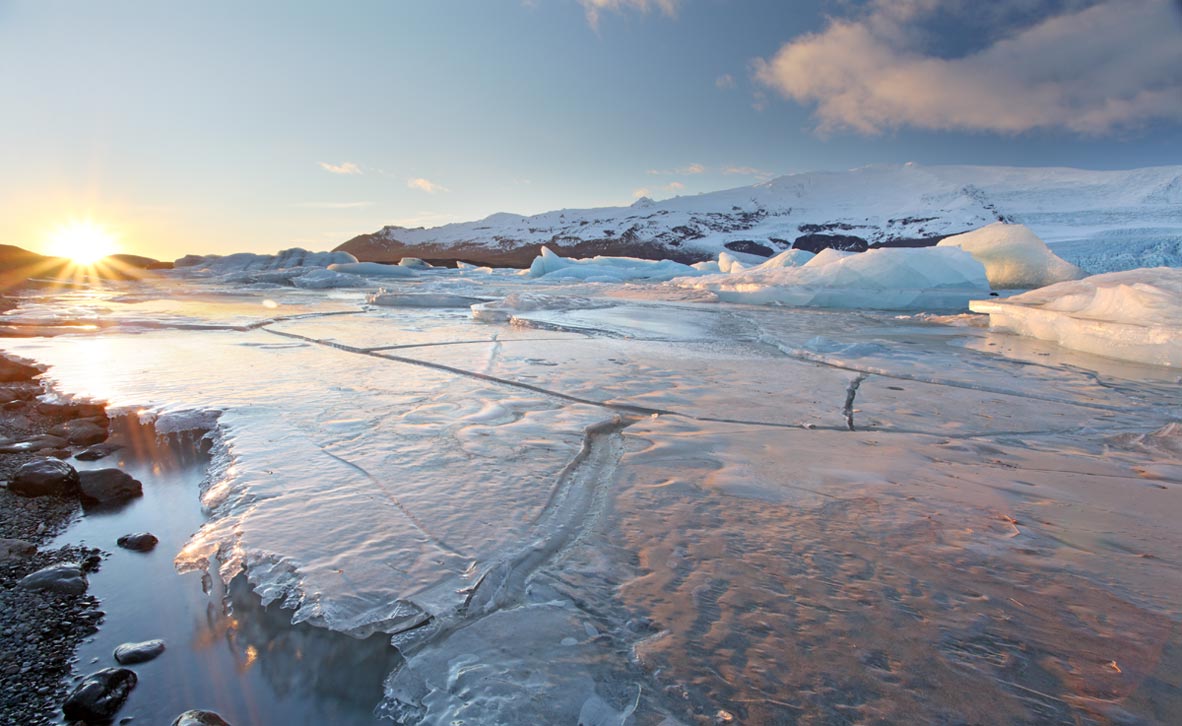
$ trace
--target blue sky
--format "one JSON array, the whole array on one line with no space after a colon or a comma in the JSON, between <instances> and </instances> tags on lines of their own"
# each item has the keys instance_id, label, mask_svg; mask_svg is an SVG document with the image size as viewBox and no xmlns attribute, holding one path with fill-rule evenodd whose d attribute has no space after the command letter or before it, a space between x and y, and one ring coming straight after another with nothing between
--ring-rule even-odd
<instances>
[{"instance_id":1,"label":"blue sky","mask_svg":"<svg viewBox=\"0 0 1182 726\"><path fill-rule=\"evenodd\" d=\"M205 2L0 0L0 241L38 248L53 225L87 216L118 233L125 249L167 259L187 252L268 251L295 245L323 249L386 224L431 225L491 214L630 203L637 194L665 197L753 183L773 174L880 163L1062 165L1104 169L1182 163L1182 14L1174 0L1001 0L985 4L959 0L426 0L329 2Z\"/></svg>"}]
</instances>

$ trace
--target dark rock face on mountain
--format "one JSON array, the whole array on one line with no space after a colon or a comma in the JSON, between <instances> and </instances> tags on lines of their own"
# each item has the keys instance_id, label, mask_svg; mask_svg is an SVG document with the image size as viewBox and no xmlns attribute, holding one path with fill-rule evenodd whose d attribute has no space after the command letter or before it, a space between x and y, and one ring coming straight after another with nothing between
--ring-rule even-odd
<instances>
[{"instance_id":1,"label":"dark rock face on mountain","mask_svg":"<svg viewBox=\"0 0 1182 726\"><path fill-rule=\"evenodd\" d=\"M543 245L565 257L626 256L694 263L728 251L766 257L792 247L815 251L831 247L848 250L935 245L941 239L999 221L1024 223L1048 243L1101 240L1140 231L1182 246L1182 167L1161 167L1124 171L988 167L925 167L909 165L868 167L845 172L794 174L752 186L655 202L647 197L628 207L554 211L530 216L500 213L478 221L415 229L392 226L351 239L338 247L363 261L392 262L411 256L437 264L459 261L496 266L527 267Z\"/></svg>"}]
</instances>

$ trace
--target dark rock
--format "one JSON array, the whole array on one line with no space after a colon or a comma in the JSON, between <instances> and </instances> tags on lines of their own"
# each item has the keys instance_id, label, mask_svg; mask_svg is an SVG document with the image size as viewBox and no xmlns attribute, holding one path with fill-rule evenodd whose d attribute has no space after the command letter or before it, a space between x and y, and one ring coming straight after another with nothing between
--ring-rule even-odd
<instances>
[{"instance_id":1,"label":"dark rock","mask_svg":"<svg viewBox=\"0 0 1182 726\"><path fill-rule=\"evenodd\" d=\"M67 439L70 445L81 446L87 446L100 443L106 440L108 436L107 426L88 419L75 419L51 428L48 433Z\"/></svg>"},{"instance_id":2,"label":"dark rock","mask_svg":"<svg viewBox=\"0 0 1182 726\"><path fill-rule=\"evenodd\" d=\"M17 453L36 452L46 449L58 449L67 446L69 442L65 438L48 434L43 434L20 441L8 443L0 445L0 453L5 454Z\"/></svg>"},{"instance_id":3,"label":"dark rock","mask_svg":"<svg viewBox=\"0 0 1182 726\"><path fill-rule=\"evenodd\" d=\"M43 568L26 576L19 581L20 586L30 590L43 591L74 595L81 595L87 590L88 582L81 567L75 563L61 563Z\"/></svg>"},{"instance_id":4,"label":"dark rock","mask_svg":"<svg viewBox=\"0 0 1182 726\"><path fill-rule=\"evenodd\" d=\"M111 719L122 705L137 682L136 674L131 670L119 668L107 668L86 676L68 697L63 706L63 713L68 720L94 721L105 721Z\"/></svg>"},{"instance_id":5,"label":"dark rock","mask_svg":"<svg viewBox=\"0 0 1182 726\"><path fill-rule=\"evenodd\" d=\"M93 418L105 416L105 407L98 404L74 403L49 403L43 402L36 405L37 412L44 415L70 419L85 418Z\"/></svg>"},{"instance_id":6,"label":"dark rock","mask_svg":"<svg viewBox=\"0 0 1182 726\"><path fill-rule=\"evenodd\" d=\"M77 471L71 466L57 459L49 458L39 458L24 464L17 470L8 486L9 490L16 494L29 497L71 495L78 491L80 479Z\"/></svg>"},{"instance_id":7,"label":"dark rock","mask_svg":"<svg viewBox=\"0 0 1182 726\"><path fill-rule=\"evenodd\" d=\"M866 240L860 237L849 235L810 233L796 238L793 245L793 249L800 249L816 253L828 248L844 251L865 252L869 246Z\"/></svg>"},{"instance_id":8,"label":"dark rock","mask_svg":"<svg viewBox=\"0 0 1182 726\"><path fill-rule=\"evenodd\" d=\"M80 483L80 497L84 504L111 504L125 501L142 495L142 483L119 469L108 468L98 470L78 472Z\"/></svg>"},{"instance_id":9,"label":"dark rock","mask_svg":"<svg viewBox=\"0 0 1182 726\"><path fill-rule=\"evenodd\" d=\"M0 538L0 562L4 562L11 559L16 559L31 556L37 552L37 547L33 544L24 540L5 538Z\"/></svg>"},{"instance_id":10,"label":"dark rock","mask_svg":"<svg viewBox=\"0 0 1182 726\"><path fill-rule=\"evenodd\" d=\"M120 665L126 665L146 662L154 659L165 651L165 641L158 639L135 643L125 643L118 646L114 652L114 658Z\"/></svg>"},{"instance_id":11,"label":"dark rock","mask_svg":"<svg viewBox=\"0 0 1182 726\"><path fill-rule=\"evenodd\" d=\"M121 444L105 443L101 443L90 446L73 457L83 461L92 461L101 459L123 448Z\"/></svg>"},{"instance_id":12,"label":"dark rock","mask_svg":"<svg viewBox=\"0 0 1182 726\"><path fill-rule=\"evenodd\" d=\"M27 381L38 375L42 372L39 368L0 356L0 381L7 382Z\"/></svg>"},{"instance_id":13,"label":"dark rock","mask_svg":"<svg viewBox=\"0 0 1182 726\"><path fill-rule=\"evenodd\" d=\"M129 534L118 537L117 542L118 546L126 549L144 552L152 550L158 542L158 538L154 535L146 532Z\"/></svg>"},{"instance_id":14,"label":"dark rock","mask_svg":"<svg viewBox=\"0 0 1182 726\"><path fill-rule=\"evenodd\" d=\"M231 726L220 715L214 712L201 710L190 710L181 714L172 722L171 726Z\"/></svg>"},{"instance_id":15,"label":"dark rock","mask_svg":"<svg viewBox=\"0 0 1182 726\"><path fill-rule=\"evenodd\" d=\"M771 257L774 253L773 249L765 245L749 240L736 240L725 244L724 247L732 251L742 253L757 255L763 257Z\"/></svg>"}]
</instances>

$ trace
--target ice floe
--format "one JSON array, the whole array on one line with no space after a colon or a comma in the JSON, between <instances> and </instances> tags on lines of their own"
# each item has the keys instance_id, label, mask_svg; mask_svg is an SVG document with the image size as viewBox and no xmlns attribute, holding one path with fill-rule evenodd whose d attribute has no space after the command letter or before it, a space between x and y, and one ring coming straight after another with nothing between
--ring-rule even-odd
<instances>
[{"instance_id":1,"label":"ice floe","mask_svg":"<svg viewBox=\"0 0 1182 726\"><path fill-rule=\"evenodd\" d=\"M1064 347L1117 359L1182 368L1182 269L1162 267L1101 274L1075 281L1062 282L1002 300L972 301L969 307L975 312L989 314L991 328L1055 342Z\"/></svg>"},{"instance_id":2,"label":"ice floe","mask_svg":"<svg viewBox=\"0 0 1182 726\"><path fill-rule=\"evenodd\" d=\"M762 267L729 274L676 279L674 283L683 287L713 291L721 301L796 306L901 310L914 309L962 309L970 299L988 294L990 290L983 265L966 252L955 248L927 248L923 249L885 249L854 253L826 249L799 267Z\"/></svg>"},{"instance_id":3,"label":"ice floe","mask_svg":"<svg viewBox=\"0 0 1182 726\"><path fill-rule=\"evenodd\" d=\"M619 282L642 279L653 281L662 281L681 276L698 274L697 270L690 266L668 260L657 261L626 257L563 258L546 247L542 247L539 255L529 267L528 276L532 278L544 278L550 281L565 279L573 279L591 282Z\"/></svg>"}]
</instances>

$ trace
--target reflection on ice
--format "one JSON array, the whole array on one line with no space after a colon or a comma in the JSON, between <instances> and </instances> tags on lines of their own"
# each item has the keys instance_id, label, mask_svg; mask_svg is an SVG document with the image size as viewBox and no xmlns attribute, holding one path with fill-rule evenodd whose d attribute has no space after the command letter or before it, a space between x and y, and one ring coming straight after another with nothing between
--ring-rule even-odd
<instances>
[{"instance_id":1,"label":"reflection on ice","mask_svg":"<svg viewBox=\"0 0 1182 726\"><path fill-rule=\"evenodd\" d=\"M6 341L4 348L53 366L46 379L61 391L149 410L165 428L200 411L216 417L214 461L202 491L208 517L180 552L180 568L211 567L237 599L246 584L266 610L233 600L241 634L265 620L260 636L239 635L259 653L296 621L302 638L329 629L397 644L406 661L365 660L364 669L387 668L382 712L410 723L778 723L902 721L1101 722L1182 712L1170 685L1178 668L1179 512L1182 478L1177 371L1104 360L947 318L864 311L797 310L689 301L682 288L553 284L495 272L432 270L398 282L389 306L367 304L361 292L245 291L215 283L36 302L13 316L13 323L107 320L105 333ZM285 662L305 646L295 640L266 666L283 682ZM346 688L329 673L311 689ZM449 305L488 299L471 311Z\"/></svg>"}]
</instances>

